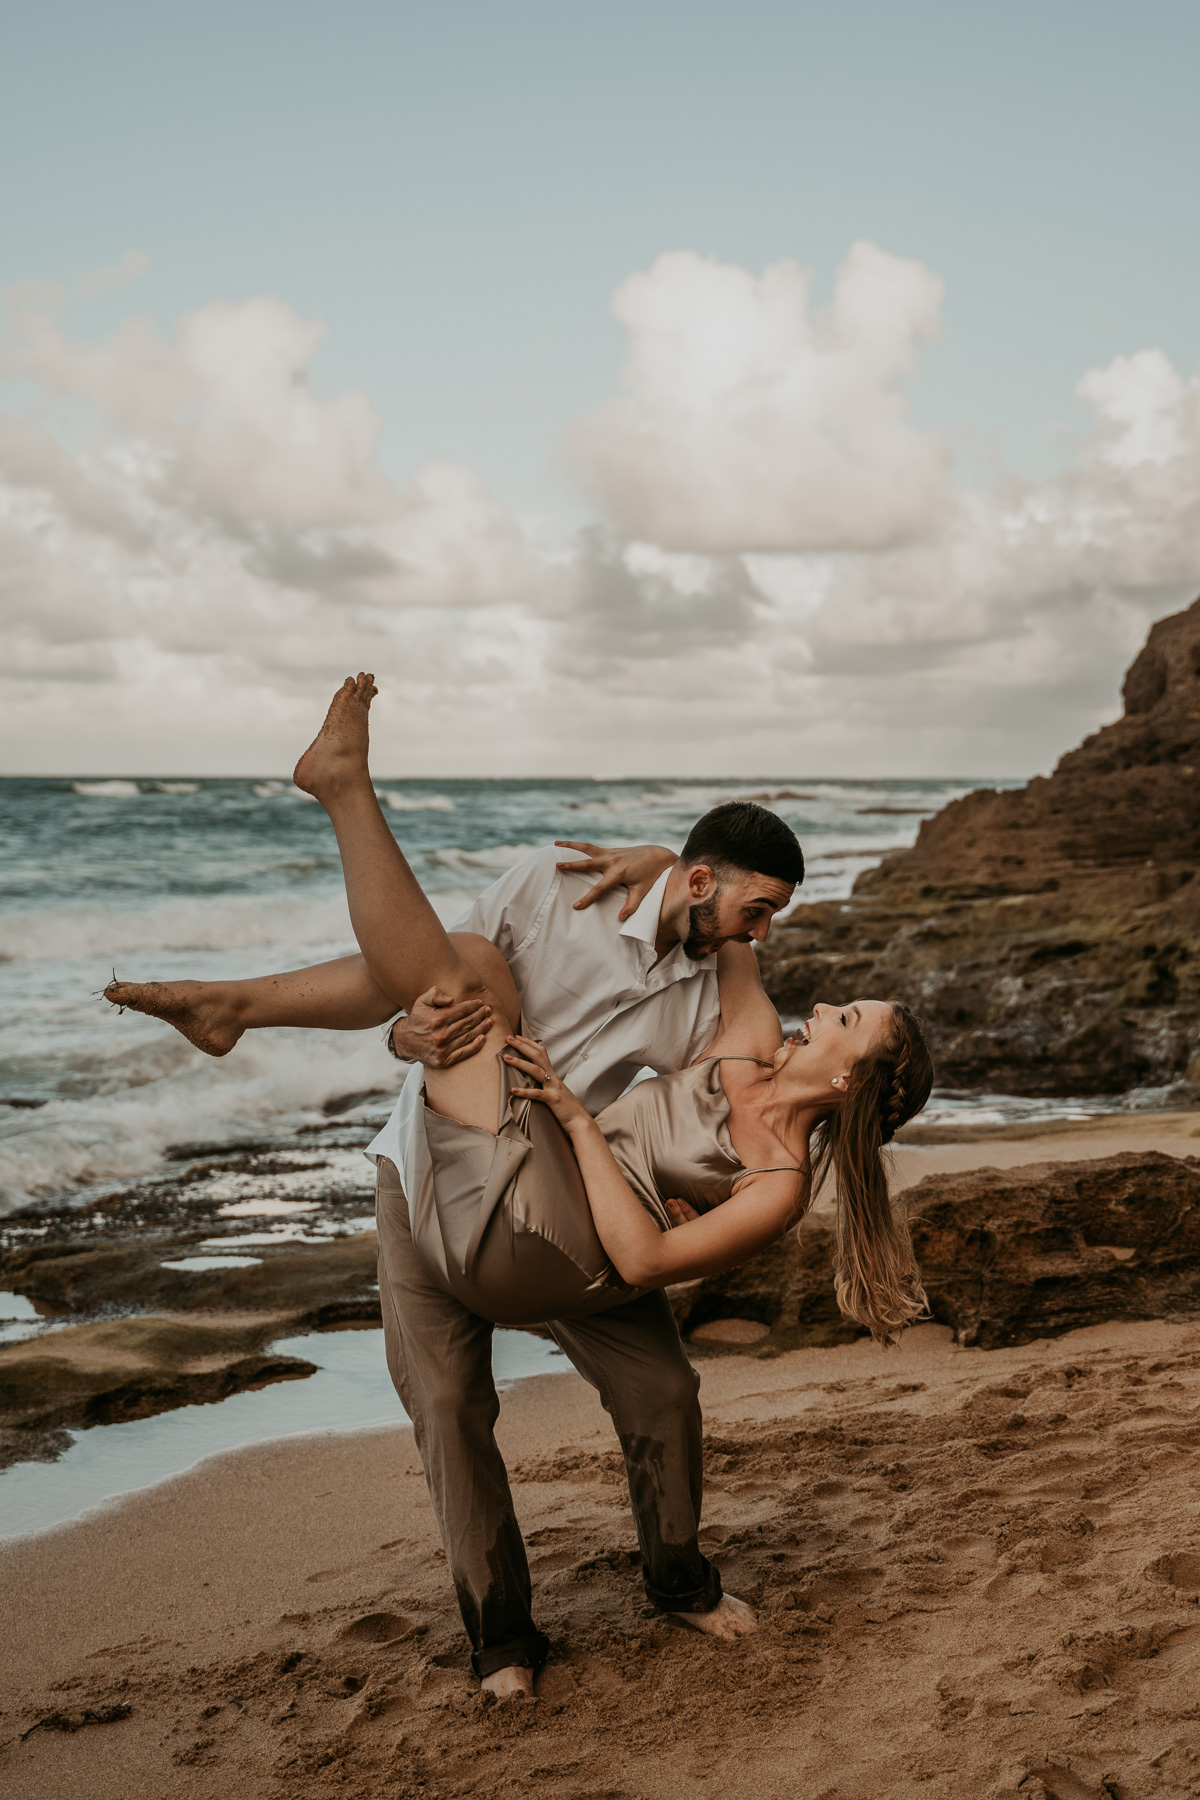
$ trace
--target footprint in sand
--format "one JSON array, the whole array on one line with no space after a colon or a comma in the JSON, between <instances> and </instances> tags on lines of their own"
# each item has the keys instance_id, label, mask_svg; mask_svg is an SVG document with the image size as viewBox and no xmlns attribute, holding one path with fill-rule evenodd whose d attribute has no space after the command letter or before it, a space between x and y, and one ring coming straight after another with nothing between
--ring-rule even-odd
<instances>
[{"instance_id":1,"label":"footprint in sand","mask_svg":"<svg viewBox=\"0 0 1200 1800\"><path fill-rule=\"evenodd\" d=\"M365 1644L383 1645L398 1642L416 1634L422 1629L415 1621L401 1614L385 1612L375 1612L350 1621L339 1629L337 1636L340 1640Z\"/></svg>"},{"instance_id":2,"label":"footprint in sand","mask_svg":"<svg viewBox=\"0 0 1200 1800\"><path fill-rule=\"evenodd\" d=\"M1151 1563L1145 1571L1147 1576L1181 1591L1192 1593L1200 1591L1200 1556L1187 1553L1177 1553L1163 1556Z\"/></svg>"}]
</instances>

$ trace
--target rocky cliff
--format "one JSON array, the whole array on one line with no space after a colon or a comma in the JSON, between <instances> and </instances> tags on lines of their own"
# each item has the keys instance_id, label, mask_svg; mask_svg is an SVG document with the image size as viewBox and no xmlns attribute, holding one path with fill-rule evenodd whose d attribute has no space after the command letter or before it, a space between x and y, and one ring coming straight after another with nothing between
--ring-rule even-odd
<instances>
[{"instance_id":1,"label":"rocky cliff","mask_svg":"<svg viewBox=\"0 0 1200 1800\"><path fill-rule=\"evenodd\" d=\"M1124 679L1124 715L1063 757L1052 775L1014 791L974 791L922 825L916 845L860 876L850 901L801 906L773 935L763 954L764 981L784 1015L807 1012L815 1000L893 994L916 1008L928 1026L941 1086L1042 1094L1099 1093L1200 1081L1200 882L1194 881L1200 854L1200 602L1156 624Z\"/></svg>"}]
</instances>

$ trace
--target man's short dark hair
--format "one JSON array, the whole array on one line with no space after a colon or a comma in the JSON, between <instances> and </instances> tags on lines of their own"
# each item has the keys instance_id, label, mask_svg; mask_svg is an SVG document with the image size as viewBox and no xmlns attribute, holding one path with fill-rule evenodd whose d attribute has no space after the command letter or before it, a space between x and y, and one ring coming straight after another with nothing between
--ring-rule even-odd
<instances>
[{"instance_id":1,"label":"man's short dark hair","mask_svg":"<svg viewBox=\"0 0 1200 1800\"><path fill-rule=\"evenodd\" d=\"M775 814L753 801L727 801L710 810L693 826L680 857L683 865L723 864L748 873L756 873L799 886L804 877L804 857L794 832Z\"/></svg>"}]
</instances>

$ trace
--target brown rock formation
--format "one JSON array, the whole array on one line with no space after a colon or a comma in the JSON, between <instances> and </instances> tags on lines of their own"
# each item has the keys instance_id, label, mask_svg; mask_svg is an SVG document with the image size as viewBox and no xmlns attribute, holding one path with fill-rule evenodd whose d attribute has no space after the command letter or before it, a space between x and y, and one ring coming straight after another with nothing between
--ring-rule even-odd
<instances>
[{"instance_id":1,"label":"brown rock formation","mask_svg":"<svg viewBox=\"0 0 1200 1800\"><path fill-rule=\"evenodd\" d=\"M294 1328L380 1323L378 1294L374 1291L377 1251L374 1231L317 1243L259 1247L259 1262L248 1266L219 1265L202 1271L183 1271L165 1266L170 1261L196 1253L198 1233L162 1238L118 1238L100 1242L53 1238L0 1253L0 1277L5 1287L38 1302L53 1314L97 1313L103 1310L165 1308L180 1312L265 1311L288 1319Z\"/></svg>"},{"instance_id":2,"label":"brown rock formation","mask_svg":"<svg viewBox=\"0 0 1200 1800\"><path fill-rule=\"evenodd\" d=\"M95 1425L148 1417L187 1404L215 1402L232 1394L280 1380L306 1377L315 1372L315 1365L302 1359L265 1353L261 1347L270 1330L265 1323L247 1326L143 1316L76 1326L0 1348L0 1465L45 1452L45 1432L54 1427ZM65 1445L56 1441L51 1447L55 1454Z\"/></svg>"},{"instance_id":3,"label":"brown rock formation","mask_svg":"<svg viewBox=\"0 0 1200 1800\"><path fill-rule=\"evenodd\" d=\"M952 1326L959 1341L989 1349L1020 1344L1109 1320L1200 1318L1200 1160L1150 1152L1068 1163L1056 1162L927 1177L904 1195L934 1320ZM843 1343L860 1334L836 1310L830 1268L829 1227L817 1219L733 1272L683 1285L671 1294L685 1334L717 1318L755 1318L770 1326L774 1348Z\"/></svg>"},{"instance_id":4,"label":"brown rock formation","mask_svg":"<svg viewBox=\"0 0 1200 1800\"><path fill-rule=\"evenodd\" d=\"M1018 791L977 790L922 825L916 844L860 877L850 901L801 906L773 935L762 956L767 989L785 1014L807 1013L815 999L893 993L918 1009L929 1028L941 1085L1041 1094L1118 1092L1137 1086L1200 1081L1200 886L1193 880L1200 857L1200 600L1156 625L1124 679L1124 716L1063 757L1050 778L1037 777Z\"/></svg>"}]
</instances>

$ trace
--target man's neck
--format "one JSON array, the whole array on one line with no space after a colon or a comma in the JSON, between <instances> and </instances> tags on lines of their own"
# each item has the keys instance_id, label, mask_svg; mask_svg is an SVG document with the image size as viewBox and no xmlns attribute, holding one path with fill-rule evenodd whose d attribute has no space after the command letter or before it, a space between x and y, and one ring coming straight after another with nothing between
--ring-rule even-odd
<instances>
[{"instance_id":1,"label":"man's neck","mask_svg":"<svg viewBox=\"0 0 1200 1800\"><path fill-rule=\"evenodd\" d=\"M686 901L686 889L679 879L679 864L671 869L664 892L658 926L654 942L655 961L652 967L657 967L682 940L675 920L680 907Z\"/></svg>"}]
</instances>

